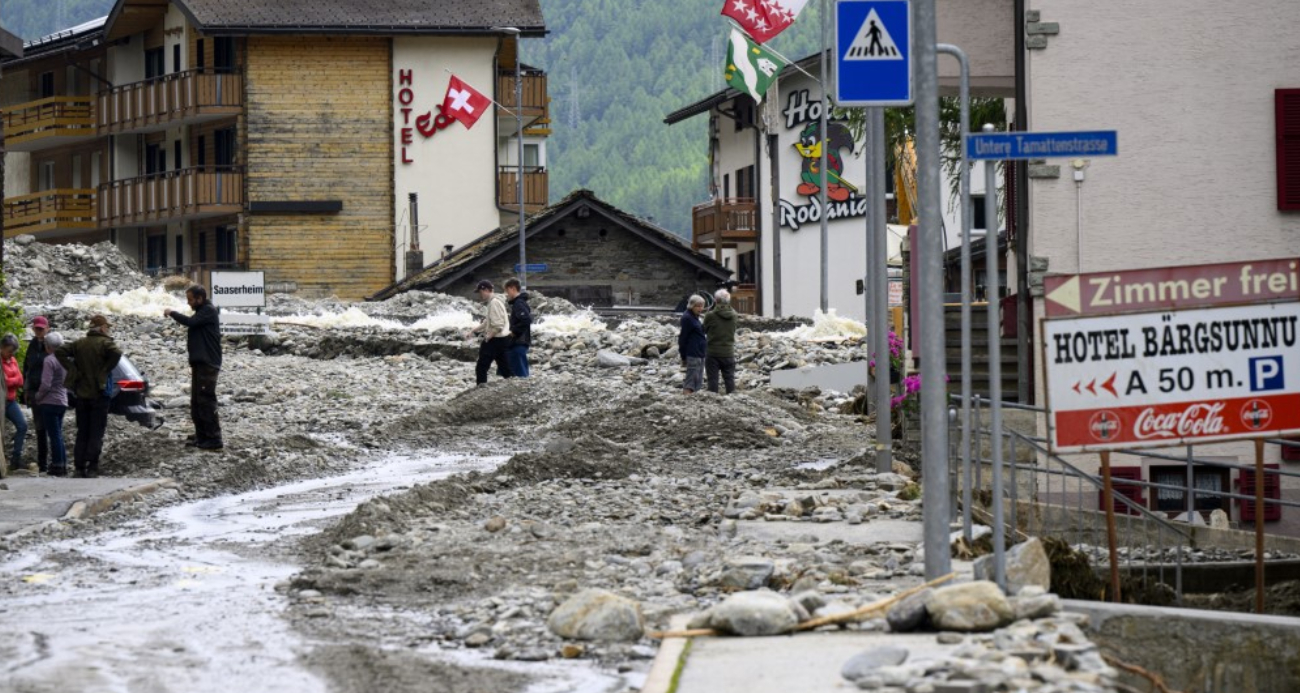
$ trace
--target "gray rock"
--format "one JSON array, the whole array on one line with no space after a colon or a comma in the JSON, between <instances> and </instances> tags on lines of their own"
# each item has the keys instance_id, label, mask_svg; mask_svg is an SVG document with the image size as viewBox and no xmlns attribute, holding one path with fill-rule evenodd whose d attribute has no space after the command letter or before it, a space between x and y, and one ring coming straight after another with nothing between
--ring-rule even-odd
<instances>
[{"instance_id":1,"label":"gray rock","mask_svg":"<svg viewBox=\"0 0 1300 693\"><path fill-rule=\"evenodd\" d=\"M1026 596L1018 595L1010 599L1017 620L1045 618L1060 612L1062 606L1059 597L1054 594L1042 594L1034 596Z\"/></svg>"},{"instance_id":2,"label":"gray rock","mask_svg":"<svg viewBox=\"0 0 1300 693\"><path fill-rule=\"evenodd\" d=\"M775 572L775 566L772 560L765 558L748 556L727 560L727 566L720 579L720 586L727 588L746 590L752 590L764 587Z\"/></svg>"},{"instance_id":3,"label":"gray rock","mask_svg":"<svg viewBox=\"0 0 1300 693\"><path fill-rule=\"evenodd\" d=\"M343 542L343 547L349 549L363 551L371 546L375 541L375 537L368 535L359 535Z\"/></svg>"},{"instance_id":4,"label":"gray rock","mask_svg":"<svg viewBox=\"0 0 1300 693\"><path fill-rule=\"evenodd\" d=\"M547 625L555 634L568 639L614 641L637 641L643 636L644 628L640 605L636 602L604 590L589 589L578 593L561 604L548 618Z\"/></svg>"},{"instance_id":5,"label":"gray rock","mask_svg":"<svg viewBox=\"0 0 1300 693\"><path fill-rule=\"evenodd\" d=\"M711 627L729 634L747 636L777 635L792 631L799 621L786 597L768 590L735 593L711 609L709 620Z\"/></svg>"},{"instance_id":6,"label":"gray rock","mask_svg":"<svg viewBox=\"0 0 1300 693\"><path fill-rule=\"evenodd\" d=\"M12 239L15 244L25 247L30 245L36 241L35 237L30 234L17 235Z\"/></svg>"},{"instance_id":7,"label":"gray rock","mask_svg":"<svg viewBox=\"0 0 1300 693\"><path fill-rule=\"evenodd\" d=\"M909 632L919 629L926 623L928 614L926 607L927 602L934 592L933 588L927 588L902 600L889 609L886 615L886 620L891 630L895 632Z\"/></svg>"},{"instance_id":8,"label":"gray rock","mask_svg":"<svg viewBox=\"0 0 1300 693\"><path fill-rule=\"evenodd\" d=\"M485 522L484 527L485 530L491 533L495 533L500 531L506 527L506 521L504 517L497 515L499 516L494 516Z\"/></svg>"},{"instance_id":9,"label":"gray rock","mask_svg":"<svg viewBox=\"0 0 1300 693\"><path fill-rule=\"evenodd\" d=\"M1040 540L1035 537L1012 547L1005 552L1007 588L1009 594L1018 594L1024 587L1032 585L1049 590L1051 577L1050 564L1046 552ZM995 567L992 554L978 558L974 565L974 575L977 580L993 580Z\"/></svg>"},{"instance_id":10,"label":"gray rock","mask_svg":"<svg viewBox=\"0 0 1300 693\"><path fill-rule=\"evenodd\" d=\"M869 649L854 656L845 663L841 670L841 676L850 681L856 682L868 676L876 673L879 668L887 666L896 666L906 661L909 655L909 649L899 646L887 645Z\"/></svg>"},{"instance_id":11,"label":"gray rock","mask_svg":"<svg viewBox=\"0 0 1300 693\"><path fill-rule=\"evenodd\" d=\"M1015 612L1008 600L995 583L987 581L977 581L942 588L934 591L926 602L925 607L933 624L939 629L972 632L990 631L1014 621Z\"/></svg>"},{"instance_id":12,"label":"gray rock","mask_svg":"<svg viewBox=\"0 0 1300 693\"><path fill-rule=\"evenodd\" d=\"M804 590L793 594L791 598L798 602L803 608L810 612L814 612L826 605L826 600L818 591L812 589L810 590Z\"/></svg>"},{"instance_id":13,"label":"gray rock","mask_svg":"<svg viewBox=\"0 0 1300 693\"><path fill-rule=\"evenodd\" d=\"M601 350L597 352L597 365L601 367L610 368L621 368L645 364L647 360L638 358L630 357L605 350Z\"/></svg>"}]
</instances>

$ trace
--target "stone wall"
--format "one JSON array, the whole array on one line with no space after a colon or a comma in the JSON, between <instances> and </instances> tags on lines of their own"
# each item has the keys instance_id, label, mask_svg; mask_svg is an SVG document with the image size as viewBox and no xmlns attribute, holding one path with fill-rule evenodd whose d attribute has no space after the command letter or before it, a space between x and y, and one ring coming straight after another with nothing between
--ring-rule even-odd
<instances>
[{"instance_id":1,"label":"stone wall","mask_svg":"<svg viewBox=\"0 0 1300 693\"><path fill-rule=\"evenodd\" d=\"M530 265L545 264L548 271L528 273L527 285L548 295L564 297L580 305L626 305L675 307L685 296L698 289L713 291L717 280L676 256L597 214L587 219L568 217L527 240L527 260ZM506 252L446 289L447 293L471 297L478 280L489 279L500 289L504 281L514 275L519 258L515 240Z\"/></svg>"}]
</instances>

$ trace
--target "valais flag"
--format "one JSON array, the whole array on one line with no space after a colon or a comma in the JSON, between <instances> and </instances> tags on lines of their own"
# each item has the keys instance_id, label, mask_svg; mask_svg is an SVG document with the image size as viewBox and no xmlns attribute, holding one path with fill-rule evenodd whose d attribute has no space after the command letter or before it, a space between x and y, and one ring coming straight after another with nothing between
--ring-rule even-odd
<instances>
[{"instance_id":1,"label":"valais flag","mask_svg":"<svg viewBox=\"0 0 1300 693\"><path fill-rule=\"evenodd\" d=\"M463 123L467 129L471 128L488 109L493 101L452 74L444 100L442 110L444 115L455 119Z\"/></svg>"},{"instance_id":2,"label":"valais flag","mask_svg":"<svg viewBox=\"0 0 1300 693\"><path fill-rule=\"evenodd\" d=\"M775 36L791 25L808 0L726 0L722 14L735 20L745 32L749 34L757 43L763 43Z\"/></svg>"}]
</instances>

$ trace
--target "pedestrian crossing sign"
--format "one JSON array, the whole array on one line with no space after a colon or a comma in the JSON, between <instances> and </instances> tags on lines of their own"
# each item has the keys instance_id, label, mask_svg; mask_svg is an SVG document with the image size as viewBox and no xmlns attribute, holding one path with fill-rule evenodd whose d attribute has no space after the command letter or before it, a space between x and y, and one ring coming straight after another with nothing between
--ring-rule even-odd
<instances>
[{"instance_id":1,"label":"pedestrian crossing sign","mask_svg":"<svg viewBox=\"0 0 1300 693\"><path fill-rule=\"evenodd\" d=\"M912 104L911 13L910 0L840 0L836 3L835 46L835 101L837 106L864 107L904 106Z\"/></svg>"}]
</instances>

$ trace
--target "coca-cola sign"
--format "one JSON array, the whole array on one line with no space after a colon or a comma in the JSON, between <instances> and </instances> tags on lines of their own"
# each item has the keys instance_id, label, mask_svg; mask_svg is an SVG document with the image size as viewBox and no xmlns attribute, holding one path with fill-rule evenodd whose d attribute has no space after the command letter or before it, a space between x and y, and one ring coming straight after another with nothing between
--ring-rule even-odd
<instances>
[{"instance_id":1,"label":"coca-cola sign","mask_svg":"<svg viewBox=\"0 0 1300 693\"><path fill-rule=\"evenodd\" d=\"M1188 407L1181 412L1160 413L1153 407L1146 408L1139 414L1135 422L1133 436L1140 440L1148 440L1154 438L1181 438L1192 436L1219 435L1224 429L1223 417L1219 415L1224 410L1224 404L1220 402L1215 404L1195 404Z\"/></svg>"}]
</instances>

